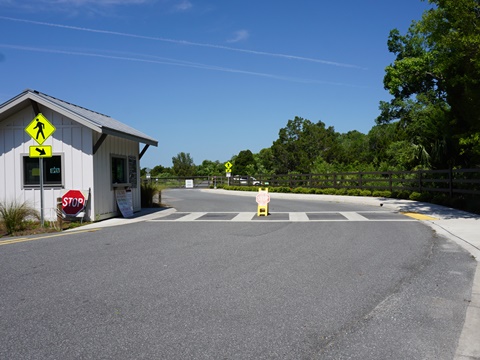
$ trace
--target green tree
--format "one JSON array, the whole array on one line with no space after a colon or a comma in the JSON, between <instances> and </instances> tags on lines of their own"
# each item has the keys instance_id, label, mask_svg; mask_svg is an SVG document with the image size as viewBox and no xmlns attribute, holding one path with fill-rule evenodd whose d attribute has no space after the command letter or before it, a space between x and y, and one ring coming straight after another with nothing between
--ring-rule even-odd
<instances>
[{"instance_id":1,"label":"green tree","mask_svg":"<svg viewBox=\"0 0 480 360\"><path fill-rule=\"evenodd\" d=\"M249 150L241 150L235 158L233 162L233 171L235 175L255 175L257 168L255 159L252 152Z\"/></svg>"},{"instance_id":2,"label":"green tree","mask_svg":"<svg viewBox=\"0 0 480 360\"><path fill-rule=\"evenodd\" d=\"M168 172L169 168L167 168L161 165L158 165L151 169L150 174L153 177L157 177L161 174L167 172Z\"/></svg>"},{"instance_id":3,"label":"green tree","mask_svg":"<svg viewBox=\"0 0 480 360\"><path fill-rule=\"evenodd\" d=\"M387 67L384 82L385 87L393 97L392 101L380 103L381 114L377 120L378 124L400 119L401 125L412 138L412 143L428 152L432 160L432 167L444 167L450 165L474 165L479 163L480 157L476 150L475 143L464 140L474 138L480 131L480 4L478 0L428 0L434 6L424 13L420 21L412 23L406 35L401 35L397 29L391 30L388 42L389 51L396 55L395 62ZM410 128L418 129L423 127L428 130L419 134Z\"/></svg>"},{"instance_id":4,"label":"green tree","mask_svg":"<svg viewBox=\"0 0 480 360\"><path fill-rule=\"evenodd\" d=\"M339 134L339 150L335 157L336 162L344 164L363 163L368 162L368 153L369 147L368 140L368 136L358 131L354 130L344 134Z\"/></svg>"},{"instance_id":5,"label":"green tree","mask_svg":"<svg viewBox=\"0 0 480 360\"><path fill-rule=\"evenodd\" d=\"M181 177L194 176L195 174L195 166L192 158L189 153L180 152L176 157L172 157L173 168L172 169L174 174Z\"/></svg>"},{"instance_id":6,"label":"green tree","mask_svg":"<svg viewBox=\"0 0 480 360\"><path fill-rule=\"evenodd\" d=\"M280 129L278 138L271 147L275 164L273 169L277 173L286 173L293 172L306 173L310 172L318 156L321 156L325 161L329 162L333 161L338 150L338 136L333 127L326 128L325 124L320 121L314 123L309 120L299 117L295 117L294 120L288 120L286 127Z\"/></svg>"},{"instance_id":7,"label":"green tree","mask_svg":"<svg viewBox=\"0 0 480 360\"><path fill-rule=\"evenodd\" d=\"M273 173L274 163L274 159L273 152L271 148L265 148L260 150L259 154L254 154L255 162L256 160L258 174L269 174Z\"/></svg>"},{"instance_id":8,"label":"green tree","mask_svg":"<svg viewBox=\"0 0 480 360\"><path fill-rule=\"evenodd\" d=\"M201 165L197 166L196 173L199 176L219 176L224 174L225 172L225 168L224 164L217 160L216 161L204 160Z\"/></svg>"},{"instance_id":9,"label":"green tree","mask_svg":"<svg viewBox=\"0 0 480 360\"><path fill-rule=\"evenodd\" d=\"M389 158L387 152L392 142L402 140L398 135L397 129L399 125L395 124L383 124L381 125L376 125L369 131L368 136L369 149L368 156L368 162L372 163L376 167L383 163L387 163Z\"/></svg>"}]
</instances>

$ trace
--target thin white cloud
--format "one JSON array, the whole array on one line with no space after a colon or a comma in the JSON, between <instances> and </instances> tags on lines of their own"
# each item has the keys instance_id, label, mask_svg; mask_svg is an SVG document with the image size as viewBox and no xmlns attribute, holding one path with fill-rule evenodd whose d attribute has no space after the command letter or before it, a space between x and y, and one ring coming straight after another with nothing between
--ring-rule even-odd
<instances>
[{"instance_id":1,"label":"thin white cloud","mask_svg":"<svg viewBox=\"0 0 480 360\"><path fill-rule=\"evenodd\" d=\"M177 11L186 11L192 8L193 6L191 2L187 0L182 0L180 1L174 5L174 9Z\"/></svg>"},{"instance_id":2,"label":"thin white cloud","mask_svg":"<svg viewBox=\"0 0 480 360\"><path fill-rule=\"evenodd\" d=\"M14 0L0 0L0 4L5 4L11 6L16 6L20 7L29 6L35 6L39 7L43 6L68 5L76 6L95 5L101 6L108 5L131 5L142 4L151 2L153 0L40 0L30 1L20 0L22 1Z\"/></svg>"},{"instance_id":3,"label":"thin white cloud","mask_svg":"<svg viewBox=\"0 0 480 360\"><path fill-rule=\"evenodd\" d=\"M317 63L339 67L360 69L364 70L366 69L357 65L332 61L320 59L304 57L280 53L275 53L237 48L205 43L200 43L183 40L179 40L166 38L147 36L113 31L88 28L65 25L16 18L0 16L0 20L5 20L28 23L30 24L46 26L86 32L97 33L134 38L165 42L173 43L188 46L194 46L219 49L224 50L251 54L289 59L294 60Z\"/></svg>"},{"instance_id":4,"label":"thin white cloud","mask_svg":"<svg viewBox=\"0 0 480 360\"><path fill-rule=\"evenodd\" d=\"M79 56L100 58L136 62L148 63L174 66L191 68L247 75L274 79L284 81L301 83L320 84L361 88L365 87L351 84L324 81L320 80L298 78L273 74L256 72L238 69L221 67L217 66L179 60L166 58L156 57L148 55L133 55L124 56L112 55L90 52L85 52L65 50L52 49L23 46L4 44L0 44L0 48L5 48L31 52L37 52L59 54L75 56ZM137 56L145 56L145 58L141 58Z\"/></svg>"},{"instance_id":5,"label":"thin white cloud","mask_svg":"<svg viewBox=\"0 0 480 360\"><path fill-rule=\"evenodd\" d=\"M234 37L226 41L229 43L235 43L247 40L248 39L250 34L249 33L247 30L239 30L234 33Z\"/></svg>"}]
</instances>

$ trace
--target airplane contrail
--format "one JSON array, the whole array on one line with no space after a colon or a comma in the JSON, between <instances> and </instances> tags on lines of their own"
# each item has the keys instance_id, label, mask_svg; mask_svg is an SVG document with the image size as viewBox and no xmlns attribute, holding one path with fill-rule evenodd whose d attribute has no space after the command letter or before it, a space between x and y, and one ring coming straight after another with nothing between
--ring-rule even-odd
<instances>
[{"instance_id":1,"label":"airplane contrail","mask_svg":"<svg viewBox=\"0 0 480 360\"><path fill-rule=\"evenodd\" d=\"M258 55L282 58L317 63L339 67L352 68L365 70L365 68L356 65L337 62L319 59L304 57L293 55L260 51L245 49L213 44L192 42L185 40L179 40L160 37L147 36L121 32L88 28L52 23L43 22L31 20L0 16L0 19L27 23L37 25L61 28L65 29L88 32L119 36L135 38L147 40L166 42L190 46L194 46L212 48Z\"/></svg>"},{"instance_id":2,"label":"airplane contrail","mask_svg":"<svg viewBox=\"0 0 480 360\"><path fill-rule=\"evenodd\" d=\"M0 44L0 48L8 48L18 50L35 52L52 53L68 55L92 57L128 61L167 65L193 68L216 71L241 74L255 76L280 80L300 83L323 84L339 86L356 87L364 87L357 85L308 79L298 78L265 73L255 72L237 69L209 65L198 63L146 55L154 59L145 59L129 56L118 56L87 52L80 52L67 50L49 49L15 45L7 44Z\"/></svg>"}]
</instances>

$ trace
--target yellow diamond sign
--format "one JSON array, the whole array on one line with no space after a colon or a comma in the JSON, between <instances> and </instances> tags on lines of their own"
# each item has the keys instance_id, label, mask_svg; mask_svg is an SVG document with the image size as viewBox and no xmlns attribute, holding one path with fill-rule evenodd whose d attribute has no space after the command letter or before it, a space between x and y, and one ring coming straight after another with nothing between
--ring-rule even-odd
<instances>
[{"instance_id":1,"label":"yellow diamond sign","mask_svg":"<svg viewBox=\"0 0 480 360\"><path fill-rule=\"evenodd\" d=\"M56 129L43 114L39 113L25 129L28 135L29 135L40 145L42 145L46 139L54 133Z\"/></svg>"}]
</instances>

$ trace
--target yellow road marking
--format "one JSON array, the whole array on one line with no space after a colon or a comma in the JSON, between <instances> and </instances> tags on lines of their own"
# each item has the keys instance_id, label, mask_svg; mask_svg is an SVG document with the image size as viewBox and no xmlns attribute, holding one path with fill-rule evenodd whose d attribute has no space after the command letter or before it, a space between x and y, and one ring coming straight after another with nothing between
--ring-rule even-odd
<instances>
[{"instance_id":1,"label":"yellow road marking","mask_svg":"<svg viewBox=\"0 0 480 360\"><path fill-rule=\"evenodd\" d=\"M427 215L411 212L402 212L402 214L418 220L438 220L438 218L435 218Z\"/></svg>"},{"instance_id":2,"label":"yellow road marking","mask_svg":"<svg viewBox=\"0 0 480 360\"><path fill-rule=\"evenodd\" d=\"M9 240L0 241L0 246L5 245L18 243L32 241L49 238L64 236L72 234L76 234L81 233L98 231L101 229L99 228L95 228L97 229L81 230L68 232L64 232L57 234L48 235L36 237L24 238L17 238Z\"/></svg>"}]
</instances>

